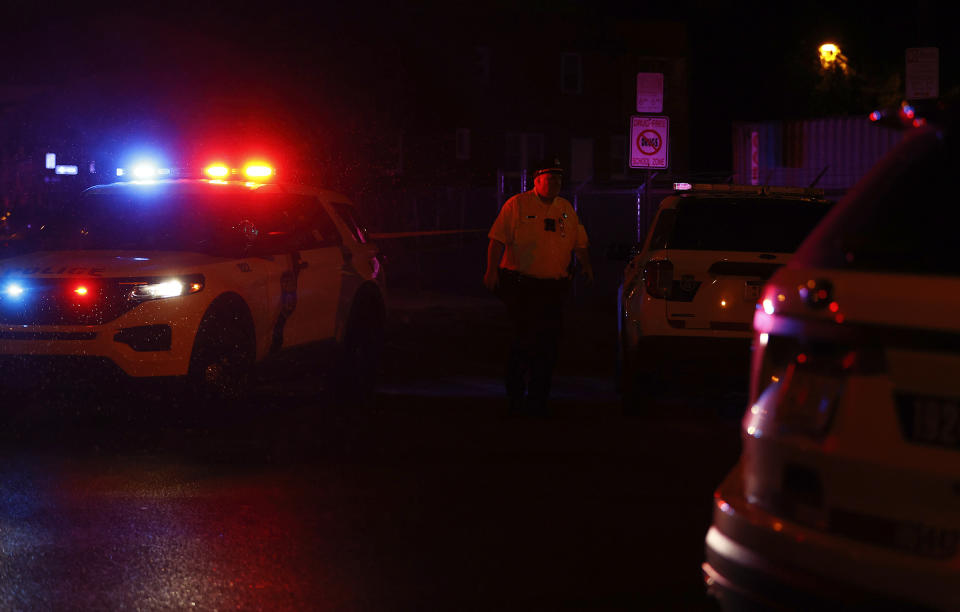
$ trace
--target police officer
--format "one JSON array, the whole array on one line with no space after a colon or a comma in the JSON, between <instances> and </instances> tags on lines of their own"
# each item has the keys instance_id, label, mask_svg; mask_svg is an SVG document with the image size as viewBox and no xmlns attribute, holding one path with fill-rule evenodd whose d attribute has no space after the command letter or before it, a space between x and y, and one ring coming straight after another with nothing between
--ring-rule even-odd
<instances>
[{"instance_id":1,"label":"police officer","mask_svg":"<svg viewBox=\"0 0 960 612\"><path fill-rule=\"evenodd\" d=\"M511 412L527 412L545 414L562 330L563 308L572 276L572 254L575 253L588 283L594 279L587 248L589 239L571 203L559 196L562 172L558 157L554 157L536 165L534 189L511 197L502 207L488 234L489 241L484 285L505 301L514 332L506 370L505 382Z\"/></svg>"}]
</instances>

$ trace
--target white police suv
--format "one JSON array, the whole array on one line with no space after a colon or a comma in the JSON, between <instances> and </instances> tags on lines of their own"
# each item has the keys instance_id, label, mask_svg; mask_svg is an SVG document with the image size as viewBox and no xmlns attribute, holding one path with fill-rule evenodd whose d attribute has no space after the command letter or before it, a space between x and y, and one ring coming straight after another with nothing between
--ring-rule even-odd
<instances>
[{"instance_id":1,"label":"white police suv","mask_svg":"<svg viewBox=\"0 0 960 612\"><path fill-rule=\"evenodd\" d=\"M750 401L742 422L742 456L715 493L713 523L706 537L705 581L727 609L960 610L960 262L955 245L960 218L956 183L960 162L960 144L952 126L930 124L914 131L843 199L764 288L755 318Z\"/></svg>"},{"instance_id":2,"label":"white police suv","mask_svg":"<svg viewBox=\"0 0 960 612\"><path fill-rule=\"evenodd\" d=\"M675 192L660 203L654 221L639 253L627 265L619 295L619 381L626 410L642 408L671 383L686 386L741 377L745 384L749 366L750 323L764 282L789 259L795 248L827 211L830 203L815 189L714 184L677 184Z\"/></svg>"},{"instance_id":3,"label":"white police suv","mask_svg":"<svg viewBox=\"0 0 960 612\"><path fill-rule=\"evenodd\" d=\"M350 200L335 192L271 182L272 169L263 166L247 167L245 176L222 166L207 168L210 179L137 180L88 188L75 203L28 227L0 261L0 383L14 387L25 377L68 380L77 375L107 374L107 380L185 378L195 390L216 398L240 397L247 389L256 363L298 347L328 346L336 357L336 379L342 388L368 394L376 371L383 334L385 306L384 278L378 251L355 220Z\"/></svg>"}]
</instances>

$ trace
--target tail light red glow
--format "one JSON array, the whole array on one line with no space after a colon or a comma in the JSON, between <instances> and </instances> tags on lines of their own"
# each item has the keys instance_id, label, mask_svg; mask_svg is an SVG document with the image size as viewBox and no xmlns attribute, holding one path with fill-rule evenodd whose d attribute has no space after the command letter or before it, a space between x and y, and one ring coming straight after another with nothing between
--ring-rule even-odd
<instances>
[{"instance_id":1,"label":"tail light red glow","mask_svg":"<svg viewBox=\"0 0 960 612\"><path fill-rule=\"evenodd\" d=\"M643 279L648 294L657 298L665 298L669 296L673 280L673 271L674 267L671 261L667 260L651 260L644 266L643 273Z\"/></svg>"},{"instance_id":2,"label":"tail light red glow","mask_svg":"<svg viewBox=\"0 0 960 612\"><path fill-rule=\"evenodd\" d=\"M89 289L85 286L79 286L74 289L74 293L80 296L85 296L89 293Z\"/></svg>"}]
</instances>

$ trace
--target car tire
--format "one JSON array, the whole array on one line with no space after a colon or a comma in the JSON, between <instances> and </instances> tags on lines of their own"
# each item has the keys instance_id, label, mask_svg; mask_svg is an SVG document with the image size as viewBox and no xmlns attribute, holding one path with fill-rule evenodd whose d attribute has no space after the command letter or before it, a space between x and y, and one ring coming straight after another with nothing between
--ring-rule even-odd
<instances>
[{"instance_id":1,"label":"car tire","mask_svg":"<svg viewBox=\"0 0 960 612\"><path fill-rule=\"evenodd\" d=\"M368 406L372 403L381 366L384 340L384 314L379 302L373 298L367 297L356 303L351 311L342 342L338 348L336 363L331 373L333 395L338 405Z\"/></svg>"},{"instance_id":2,"label":"car tire","mask_svg":"<svg viewBox=\"0 0 960 612\"><path fill-rule=\"evenodd\" d=\"M225 311L214 311L205 315L199 327L195 341L188 376L191 395L196 399L221 405L242 401L248 396L252 385L255 356L253 343L238 314Z\"/></svg>"}]
</instances>

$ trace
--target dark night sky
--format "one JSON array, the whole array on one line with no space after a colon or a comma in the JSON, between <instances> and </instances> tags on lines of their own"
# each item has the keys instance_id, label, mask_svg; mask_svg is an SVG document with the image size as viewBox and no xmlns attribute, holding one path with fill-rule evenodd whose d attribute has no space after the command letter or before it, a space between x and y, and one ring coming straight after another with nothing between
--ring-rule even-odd
<instances>
[{"instance_id":1,"label":"dark night sky","mask_svg":"<svg viewBox=\"0 0 960 612\"><path fill-rule=\"evenodd\" d=\"M896 12L847 3L744 3L672 2L663 6L622 6L618 3L557 2L488 2L455 9L444 3L320 3L306 6L253 3L231 6L123 5L115 8L90 4L5 7L0 20L1 50L5 58L0 85L5 100L18 91L51 92L53 112L76 117L75 129L108 132L116 140L168 135L171 124L196 148L208 148L226 132L239 140L260 141L265 148L288 141L317 125L334 124L349 132L349 123L396 120L388 90L405 87L419 104L429 104L439 83L409 82L416 70L405 64L415 60L422 40L483 30L496 31L504 22L523 22L541 44L550 44L544 15L586 23L643 18L679 20L688 23L694 161L710 167L724 155L711 144L729 137L729 120L800 117L809 111L816 45L829 38L838 41L863 81L880 82L883 76L902 69L904 49L909 46L941 45L941 90L955 85L956 50L944 46L948 33L940 4L921 2Z\"/></svg>"}]
</instances>

